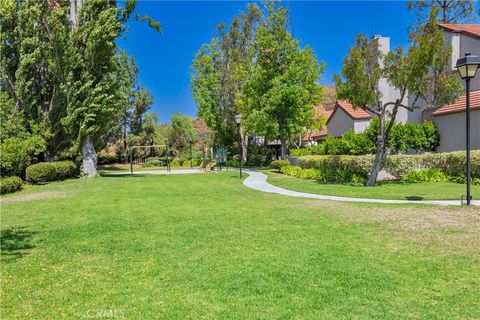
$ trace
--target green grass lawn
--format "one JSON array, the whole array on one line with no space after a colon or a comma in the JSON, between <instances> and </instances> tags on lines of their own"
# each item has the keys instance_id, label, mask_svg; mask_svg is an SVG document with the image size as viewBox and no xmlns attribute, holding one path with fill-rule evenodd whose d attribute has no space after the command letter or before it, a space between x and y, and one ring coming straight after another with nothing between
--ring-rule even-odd
<instances>
[{"instance_id":1,"label":"green grass lawn","mask_svg":"<svg viewBox=\"0 0 480 320\"><path fill-rule=\"evenodd\" d=\"M111 164L107 165L99 165L97 169L100 173L105 172L131 171L130 170L130 165L128 164ZM144 167L140 165L134 165L133 168L134 172L143 171L166 171L166 166L160 167ZM176 167L171 167L172 170L180 170L191 169L191 168L188 161L188 164L184 166ZM193 166L194 169L198 168L198 166L194 167Z\"/></svg>"},{"instance_id":2,"label":"green grass lawn","mask_svg":"<svg viewBox=\"0 0 480 320\"><path fill-rule=\"evenodd\" d=\"M278 173L270 170L264 170L263 172L268 175L268 182L276 186L295 191L319 194L361 198L413 200L459 200L461 196L466 194L466 187L464 184L435 182L420 182L416 183L392 181L388 182L381 182L376 186L372 187L368 187L358 184L329 184L321 183L315 180L310 180L297 178ZM473 199L480 199L480 186L472 186L471 189Z\"/></svg>"},{"instance_id":3,"label":"green grass lawn","mask_svg":"<svg viewBox=\"0 0 480 320\"><path fill-rule=\"evenodd\" d=\"M143 175L104 177L87 180L70 180L31 188L23 192L2 197L1 246L1 319L89 319L107 315L121 319L473 319L480 315L480 210L473 208L397 205L355 204L292 198L250 190L242 185L237 172L170 176Z\"/></svg>"}]
</instances>

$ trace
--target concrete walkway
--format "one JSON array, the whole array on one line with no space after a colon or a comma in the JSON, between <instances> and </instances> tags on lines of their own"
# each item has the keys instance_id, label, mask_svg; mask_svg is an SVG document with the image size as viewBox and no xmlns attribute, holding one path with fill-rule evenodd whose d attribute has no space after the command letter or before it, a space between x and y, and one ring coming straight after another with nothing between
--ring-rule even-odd
<instances>
[{"instance_id":1,"label":"concrete walkway","mask_svg":"<svg viewBox=\"0 0 480 320\"><path fill-rule=\"evenodd\" d=\"M379 199L357 198L323 195L300 192L293 191L274 186L267 182L267 175L259 172L251 171L244 171L249 175L244 181L244 185L252 189L264 192L273 193L288 196L307 198L325 200L348 202L362 202L371 203L394 204L418 204L450 205L459 205L461 204L459 200L397 200ZM480 206L480 200L476 200L471 203L476 206Z\"/></svg>"}]
</instances>

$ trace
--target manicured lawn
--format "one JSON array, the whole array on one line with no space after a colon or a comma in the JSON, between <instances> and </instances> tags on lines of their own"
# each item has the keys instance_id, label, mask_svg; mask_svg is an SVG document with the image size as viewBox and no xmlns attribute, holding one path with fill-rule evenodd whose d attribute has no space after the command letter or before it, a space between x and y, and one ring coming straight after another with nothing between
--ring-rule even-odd
<instances>
[{"instance_id":1,"label":"manicured lawn","mask_svg":"<svg viewBox=\"0 0 480 320\"><path fill-rule=\"evenodd\" d=\"M466 194L466 186L462 184L433 182L426 183L420 182L419 183L399 182L394 181L381 183L373 187L367 187L357 184L327 184L318 182L314 180L301 179L281 174L274 171L264 170L263 172L268 175L268 182L276 186L295 191L319 194L361 198L415 200L459 200L461 196ZM472 195L473 199L480 199L480 186L472 186Z\"/></svg>"},{"instance_id":2,"label":"manicured lawn","mask_svg":"<svg viewBox=\"0 0 480 320\"><path fill-rule=\"evenodd\" d=\"M105 177L88 180L71 180L32 188L19 194L2 197L1 319L89 319L98 312L126 319L404 319L475 319L480 313L480 210L476 208L448 208L430 206L354 204L292 198L254 191L243 186L235 173L208 173L191 175L165 176L144 175Z\"/></svg>"}]
</instances>

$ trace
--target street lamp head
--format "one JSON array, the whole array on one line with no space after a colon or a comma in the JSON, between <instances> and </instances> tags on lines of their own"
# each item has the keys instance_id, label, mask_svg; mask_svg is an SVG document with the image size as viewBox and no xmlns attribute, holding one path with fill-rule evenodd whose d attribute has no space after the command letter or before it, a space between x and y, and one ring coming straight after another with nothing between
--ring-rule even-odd
<instances>
[{"instance_id":1,"label":"street lamp head","mask_svg":"<svg viewBox=\"0 0 480 320\"><path fill-rule=\"evenodd\" d=\"M478 56L472 55L468 52L466 54L465 52L465 57L458 59L457 62L456 67L459 73L461 78L465 80L474 78L478 69L480 65L480 59Z\"/></svg>"},{"instance_id":2,"label":"street lamp head","mask_svg":"<svg viewBox=\"0 0 480 320\"><path fill-rule=\"evenodd\" d=\"M239 114L235 115L235 120L236 124L240 124L241 122L241 116L242 115Z\"/></svg>"}]
</instances>

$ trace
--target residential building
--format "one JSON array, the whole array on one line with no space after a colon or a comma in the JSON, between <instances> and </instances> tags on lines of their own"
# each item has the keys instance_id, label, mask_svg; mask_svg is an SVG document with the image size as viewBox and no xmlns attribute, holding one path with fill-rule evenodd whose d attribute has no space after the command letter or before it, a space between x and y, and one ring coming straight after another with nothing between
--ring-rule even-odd
<instances>
[{"instance_id":1,"label":"residential building","mask_svg":"<svg viewBox=\"0 0 480 320\"><path fill-rule=\"evenodd\" d=\"M475 55L480 56L480 24L440 24L438 25L442 30L442 32L447 43L451 45L452 49L451 66L452 71L454 71L455 76L459 77L456 71L456 63L458 59L464 57L467 52ZM480 90L480 72L477 72L476 77L471 80L471 87L472 91Z\"/></svg>"},{"instance_id":2,"label":"residential building","mask_svg":"<svg viewBox=\"0 0 480 320\"><path fill-rule=\"evenodd\" d=\"M464 150L466 145L466 96L462 95L458 100L451 104L440 108L423 116L424 119L432 119L438 128L440 139L440 145L436 151L441 152L460 150ZM455 67L458 59L464 56L466 52L470 52L475 55L480 55L480 24L439 24L446 40L452 46L452 57L450 66L454 75L459 77ZM480 71L477 71L476 77L470 81L471 87L471 131L470 133L472 149L480 149ZM463 84L465 82L459 78Z\"/></svg>"},{"instance_id":3,"label":"residential building","mask_svg":"<svg viewBox=\"0 0 480 320\"><path fill-rule=\"evenodd\" d=\"M466 149L466 96L462 95L455 103L448 105L442 107L433 112L433 121L437 126L440 137L440 144L436 152L446 152ZM471 93L471 125L470 129L471 145L471 149L480 149L480 91L475 91Z\"/></svg>"},{"instance_id":4,"label":"residential building","mask_svg":"<svg viewBox=\"0 0 480 320\"><path fill-rule=\"evenodd\" d=\"M344 133L351 130L358 133L363 132L369 125L372 115L364 110L360 108L354 109L350 103L346 101L337 101L335 105L334 109L326 123L327 129L328 134L337 137L341 136Z\"/></svg>"}]
</instances>

